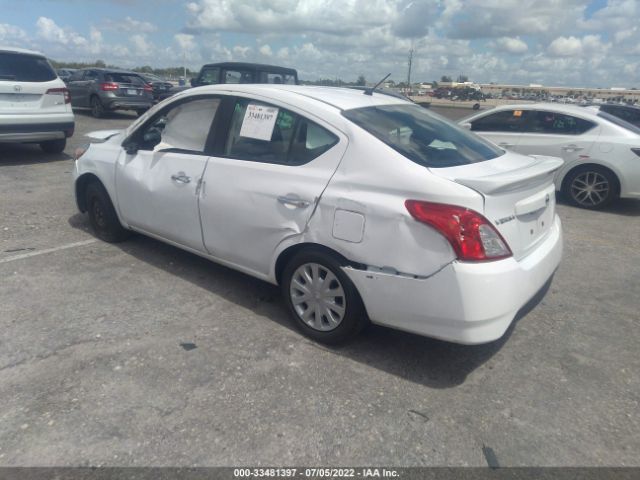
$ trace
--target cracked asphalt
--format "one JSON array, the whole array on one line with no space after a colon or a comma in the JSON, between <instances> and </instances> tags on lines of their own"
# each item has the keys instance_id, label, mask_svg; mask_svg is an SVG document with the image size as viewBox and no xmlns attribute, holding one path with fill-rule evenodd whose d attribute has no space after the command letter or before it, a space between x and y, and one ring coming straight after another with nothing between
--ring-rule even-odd
<instances>
[{"instance_id":1,"label":"cracked asphalt","mask_svg":"<svg viewBox=\"0 0 640 480\"><path fill-rule=\"evenodd\" d=\"M460 346L377 327L369 328L355 343L338 348L326 348L306 340L291 325L276 288L141 235L117 246L94 241L85 216L78 213L73 199L70 154L89 130L125 127L135 118L125 112L99 121L77 111L77 130L64 155L44 155L37 147L0 145L0 466L97 466L363 465L426 466L640 466L640 253L640 201L623 201L600 213L558 205L565 231L565 258L545 296L530 306L501 340L484 346ZM445 110L446 116L459 116L469 111Z\"/></svg>"}]
</instances>

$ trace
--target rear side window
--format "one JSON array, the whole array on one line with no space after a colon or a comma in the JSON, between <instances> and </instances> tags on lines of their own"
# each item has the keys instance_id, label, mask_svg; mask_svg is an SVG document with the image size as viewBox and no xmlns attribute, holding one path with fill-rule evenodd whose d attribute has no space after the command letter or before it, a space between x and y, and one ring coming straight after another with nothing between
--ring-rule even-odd
<instances>
[{"instance_id":1,"label":"rear side window","mask_svg":"<svg viewBox=\"0 0 640 480\"><path fill-rule=\"evenodd\" d=\"M293 75L287 74L264 72L260 72L260 83L275 84L296 84L296 77Z\"/></svg>"},{"instance_id":2,"label":"rear side window","mask_svg":"<svg viewBox=\"0 0 640 480\"><path fill-rule=\"evenodd\" d=\"M403 104L361 108L343 111L344 116L407 158L421 165L432 168L450 167L486 161L503 155L504 151L479 137L451 123L443 118L417 105Z\"/></svg>"},{"instance_id":3,"label":"rear side window","mask_svg":"<svg viewBox=\"0 0 640 480\"><path fill-rule=\"evenodd\" d=\"M600 107L601 112L602 111L617 117L628 122L636 125L640 125L640 108L633 108L629 107L615 106L604 105Z\"/></svg>"},{"instance_id":4,"label":"rear side window","mask_svg":"<svg viewBox=\"0 0 640 480\"><path fill-rule=\"evenodd\" d=\"M305 164L321 155L338 143L338 137L324 128L309 120L288 110L245 99L236 101L230 130L225 149L225 155L232 158L262 162L295 165Z\"/></svg>"},{"instance_id":5,"label":"rear side window","mask_svg":"<svg viewBox=\"0 0 640 480\"><path fill-rule=\"evenodd\" d=\"M26 82L47 82L56 79L57 75L46 58L39 56L4 52L0 52L0 81L4 80Z\"/></svg>"},{"instance_id":6,"label":"rear side window","mask_svg":"<svg viewBox=\"0 0 640 480\"><path fill-rule=\"evenodd\" d=\"M223 83L232 84L241 84L254 83L254 77L253 72L249 71L233 70L225 70L223 73Z\"/></svg>"},{"instance_id":7,"label":"rear side window","mask_svg":"<svg viewBox=\"0 0 640 480\"><path fill-rule=\"evenodd\" d=\"M525 123L530 115L530 111L518 110L506 110L494 113L473 121L471 129L473 131L492 132L512 132L517 133L522 131Z\"/></svg>"},{"instance_id":8,"label":"rear side window","mask_svg":"<svg viewBox=\"0 0 640 480\"><path fill-rule=\"evenodd\" d=\"M603 118L614 124L618 126L626 129L640 135L640 127L634 124L628 122L616 116L610 114L603 111L599 111L597 115L598 117Z\"/></svg>"},{"instance_id":9,"label":"rear side window","mask_svg":"<svg viewBox=\"0 0 640 480\"><path fill-rule=\"evenodd\" d=\"M584 133L596 126L595 123L576 117L555 112L543 111L536 111L532 113L532 118L526 129L527 133L538 133L568 135L579 135Z\"/></svg>"}]
</instances>

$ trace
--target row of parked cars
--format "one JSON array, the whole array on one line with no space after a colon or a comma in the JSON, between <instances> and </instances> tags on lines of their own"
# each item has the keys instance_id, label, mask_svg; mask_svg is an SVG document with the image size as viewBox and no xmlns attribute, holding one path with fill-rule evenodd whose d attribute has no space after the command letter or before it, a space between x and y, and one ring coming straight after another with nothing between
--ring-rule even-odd
<instances>
[{"instance_id":1,"label":"row of parked cars","mask_svg":"<svg viewBox=\"0 0 640 480\"><path fill-rule=\"evenodd\" d=\"M548 285L562 257L562 227L556 211L555 192L560 189L578 206L598 209L620 196L640 198L640 131L631 124L600 109L544 104L511 105L477 113L456 125L406 99L377 90L298 86L275 82L270 85L251 84L203 86L178 93L150 108L126 129L89 133L95 141L75 150L74 191L79 211L87 213L96 236L108 242L125 241L132 232L145 234L281 287L285 302L296 325L310 338L330 344L351 339L369 322L464 344L488 343L502 336L520 309ZM12 59L12 65L31 65L18 74L0 70L0 98L15 109L13 116L1 113L1 131L25 132L28 105L46 105L60 114L71 114L69 90L49 72L45 58L24 52L29 61ZM146 91L128 78L111 77L99 81L125 91L120 102ZM30 129L32 133L58 130L63 137L69 133L57 119ZM90 96L82 105L91 107Z\"/></svg>"}]
</instances>

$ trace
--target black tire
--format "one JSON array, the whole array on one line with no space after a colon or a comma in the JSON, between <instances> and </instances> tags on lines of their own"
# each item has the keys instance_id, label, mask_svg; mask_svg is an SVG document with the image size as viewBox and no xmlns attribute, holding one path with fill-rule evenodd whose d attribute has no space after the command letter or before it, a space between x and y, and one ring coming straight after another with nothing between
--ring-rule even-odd
<instances>
[{"instance_id":1,"label":"black tire","mask_svg":"<svg viewBox=\"0 0 640 480\"><path fill-rule=\"evenodd\" d=\"M619 197L619 182L616 176L610 170L594 165L586 165L576 168L569 172L563 182L562 191L563 195L568 202L573 205L582 208L594 210L601 209L609 205Z\"/></svg>"},{"instance_id":2,"label":"black tire","mask_svg":"<svg viewBox=\"0 0 640 480\"><path fill-rule=\"evenodd\" d=\"M341 268L341 263L332 255L316 249L302 250L293 256L284 269L282 277L281 287L285 302L299 330L309 338L324 344L338 344L352 339L359 334L368 322L363 304L359 294L355 286ZM331 329L323 331L308 324L302 317L300 309L304 309L305 302L297 302L297 308L294 304L292 289L292 282L294 282L294 276L298 277L298 272L310 265L317 265L326 271L327 275L323 280L329 278L328 271L333 275L328 291L338 291L329 289L336 284L334 278L343 295L333 297L335 306L344 312L337 326L331 327L326 315L321 314L318 321L326 327ZM336 311L327 312L332 316L339 315ZM315 310L313 318L308 321L316 323ZM297 289L298 283L294 283L293 290ZM314 307L308 306L309 311Z\"/></svg>"},{"instance_id":3,"label":"black tire","mask_svg":"<svg viewBox=\"0 0 640 480\"><path fill-rule=\"evenodd\" d=\"M65 139L61 139L45 141L40 143L40 147L44 152L52 154L58 154L63 152L66 147L66 137Z\"/></svg>"},{"instance_id":4,"label":"black tire","mask_svg":"<svg viewBox=\"0 0 640 480\"><path fill-rule=\"evenodd\" d=\"M111 243L117 243L125 240L132 234L122 226L118 218L116 212L107 192L103 185L97 182L93 182L87 186L86 193L86 204L91 225L97 237L104 241Z\"/></svg>"},{"instance_id":5,"label":"black tire","mask_svg":"<svg viewBox=\"0 0 640 480\"><path fill-rule=\"evenodd\" d=\"M91 111L92 116L96 118L100 118L104 117L105 113L105 110L103 105L99 98L96 96L92 96L90 101Z\"/></svg>"}]
</instances>

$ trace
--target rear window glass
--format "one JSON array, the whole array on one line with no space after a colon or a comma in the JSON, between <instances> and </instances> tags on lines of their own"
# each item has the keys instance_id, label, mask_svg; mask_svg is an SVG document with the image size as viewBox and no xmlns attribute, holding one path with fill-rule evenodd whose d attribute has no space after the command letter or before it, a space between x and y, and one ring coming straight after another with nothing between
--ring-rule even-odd
<instances>
[{"instance_id":1,"label":"rear window glass","mask_svg":"<svg viewBox=\"0 0 640 480\"><path fill-rule=\"evenodd\" d=\"M563 114L557 112L543 111L535 111L531 122L527 126L525 130L528 133L539 133L565 135L580 135L590 130L596 126L593 122L569 115Z\"/></svg>"},{"instance_id":2,"label":"rear window glass","mask_svg":"<svg viewBox=\"0 0 640 480\"><path fill-rule=\"evenodd\" d=\"M616 125L640 135L640 128L620 118L605 112L601 111L596 116L603 118Z\"/></svg>"},{"instance_id":3,"label":"rear window glass","mask_svg":"<svg viewBox=\"0 0 640 480\"><path fill-rule=\"evenodd\" d=\"M144 85L146 82L140 76L128 74L116 73L109 73L105 75L105 81L109 82L124 83L136 85Z\"/></svg>"},{"instance_id":4,"label":"rear window glass","mask_svg":"<svg viewBox=\"0 0 640 480\"><path fill-rule=\"evenodd\" d=\"M40 56L0 52L0 81L4 80L28 82L46 82L56 79L57 75L46 58Z\"/></svg>"},{"instance_id":5,"label":"rear window glass","mask_svg":"<svg viewBox=\"0 0 640 480\"><path fill-rule=\"evenodd\" d=\"M452 167L485 161L503 155L504 151L475 135L458 127L436 114L416 105L392 105L388 106L367 107L343 111L344 116L407 158L423 166L434 168Z\"/></svg>"}]
</instances>

